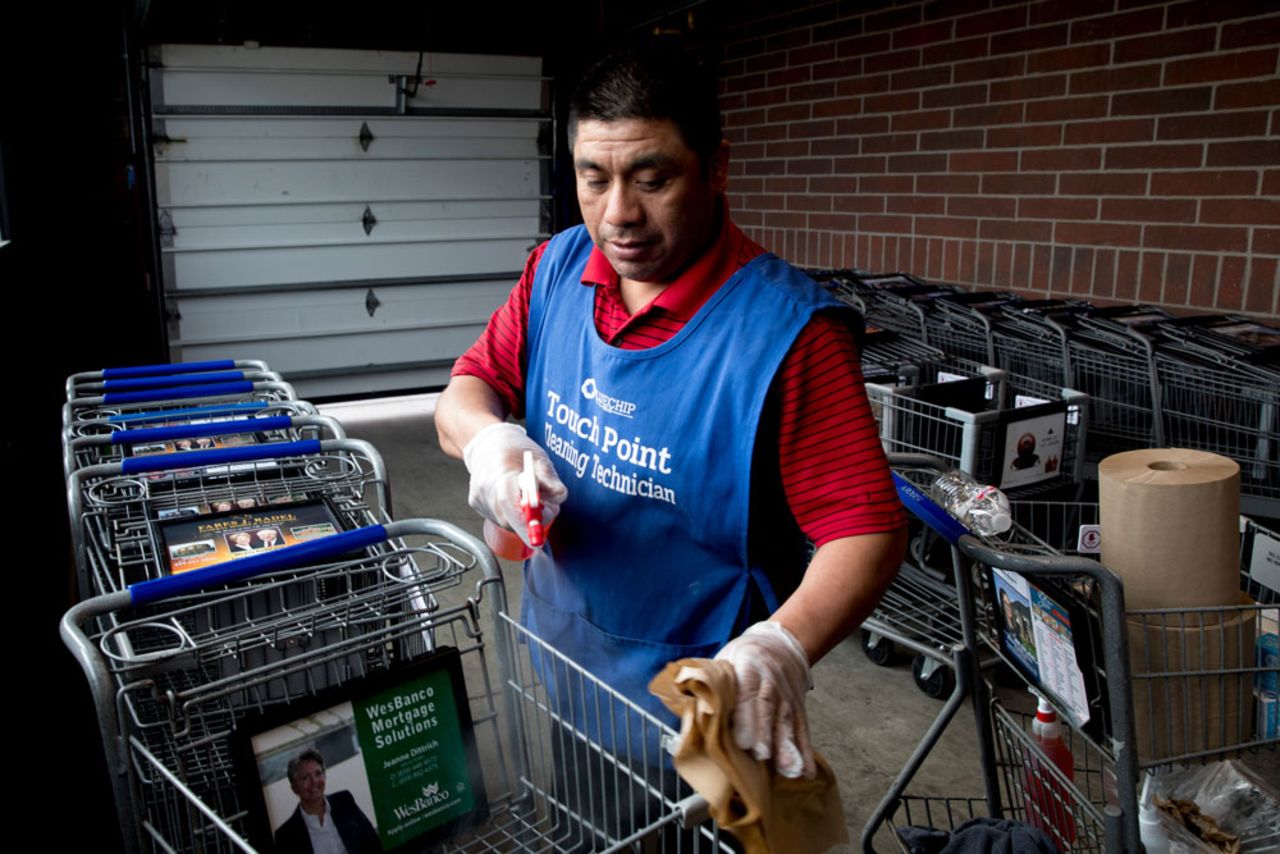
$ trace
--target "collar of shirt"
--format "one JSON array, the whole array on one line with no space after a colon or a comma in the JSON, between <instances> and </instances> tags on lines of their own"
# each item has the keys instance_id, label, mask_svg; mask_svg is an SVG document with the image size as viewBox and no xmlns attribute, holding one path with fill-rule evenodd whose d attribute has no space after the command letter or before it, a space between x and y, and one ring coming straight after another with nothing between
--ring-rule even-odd
<instances>
[{"instance_id":1,"label":"collar of shirt","mask_svg":"<svg viewBox=\"0 0 1280 854\"><path fill-rule=\"evenodd\" d=\"M323 816L314 816L303 810L304 822L306 826L313 854L349 854L339 832L334 824L331 799L326 795L324 799L325 805L325 812ZM322 827L320 823L321 818L325 819Z\"/></svg>"},{"instance_id":2,"label":"collar of shirt","mask_svg":"<svg viewBox=\"0 0 1280 854\"><path fill-rule=\"evenodd\" d=\"M727 203L721 201L721 226L716 239L704 253L691 264L648 305L632 316L633 320L655 310L660 310L682 322L687 322L721 285L742 266L741 254L746 237L730 220ZM582 274L581 284L588 286L601 286L609 291L611 296L620 302L620 278L598 247L593 247Z\"/></svg>"},{"instance_id":3,"label":"collar of shirt","mask_svg":"<svg viewBox=\"0 0 1280 854\"><path fill-rule=\"evenodd\" d=\"M309 827L318 830L326 831L332 827L332 822L328 820L332 814L329 798L326 794L324 797L324 804L325 808L324 813L318 816L310 813L305 810L301 810L304 821Z\"/></svg>"}]
</instances>

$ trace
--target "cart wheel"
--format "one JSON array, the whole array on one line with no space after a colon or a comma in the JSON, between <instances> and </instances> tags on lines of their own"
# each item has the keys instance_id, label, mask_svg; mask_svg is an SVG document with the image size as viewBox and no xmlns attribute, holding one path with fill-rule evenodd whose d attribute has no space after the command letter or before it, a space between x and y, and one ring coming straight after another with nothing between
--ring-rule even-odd
<instances>
[{"instance_id":1,"label":"cart wheel","mask_svg":"<svg viewBox=\"0 0 1280 854\"><path fill-rule=\"evenodd\" d=\"M895 651L892 641L871 631L863 629L861 633L861 646L868 659L877 665L886 667L892 665Z\"/></svg>"},{"instance_id":2,"label":"cart wheel","mask_svg":"<svg viewBox=\"0 0 1280 854\"><path fill-rule=\"evenodd\" d=\"M927 657L918 655L914 658L912 666L912 674L917 687L925 694L934 699L944 699L951 693L955 686L954 674L950 668Z\"/></svg>"}]
</instances>

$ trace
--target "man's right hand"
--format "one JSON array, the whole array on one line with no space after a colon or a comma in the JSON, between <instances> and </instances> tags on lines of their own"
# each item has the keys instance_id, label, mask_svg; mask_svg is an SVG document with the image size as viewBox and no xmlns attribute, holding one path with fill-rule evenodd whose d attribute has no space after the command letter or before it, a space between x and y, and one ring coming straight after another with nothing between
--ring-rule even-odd
<instances>
[{"instance_id":1,"label":"man's right hand","mask_svg":"<svg viewBox=\"0 0 1280 854\"><path fill-rule=\"evenodd\" d=\"M526 450L532 452L541 505L544 531L551 523L567 496L567 488L558 476L552 463L543 448L529 438L523 427L509 422L489 424L474 435L463 450L463 460L470 474L469 503L476 512L503 528L513 531L529 546L527 528L520 505L520 491L518 479L523 469L523 455Z\"/></svg>"}]
</instances>

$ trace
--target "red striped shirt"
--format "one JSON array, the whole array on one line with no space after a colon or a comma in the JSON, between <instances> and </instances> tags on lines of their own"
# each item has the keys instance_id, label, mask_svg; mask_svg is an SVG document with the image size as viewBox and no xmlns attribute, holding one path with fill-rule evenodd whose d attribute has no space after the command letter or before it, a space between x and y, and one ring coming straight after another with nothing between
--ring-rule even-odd
<instances>
[{"instance_id":1,"label":"red striped shirt","mask_svg":"<svg viewBox=\"0 0 1280 854\"><path fill-rule=\"evenodd\" d=\"M779 396L778 460L787 502L800 528L817 545L843 537L897 530L906 519L889 474L864 387L856 346L846 326L837 318L819 314L801 331L780 368L772 392ZM602 341L623 349L647 349L670 339L736 270L764 251L728 221L713 246L647 305L632 315L623 303L617 274L600 251L594 249L583 272L583 284L595 287L594 322ZM528 311L535 271L546 243L529 255L522 277L504 304L495 312L480 339L455 364L452 374L478 376L494 389L512 415L523 418Z\"/></svg>"}]
</instances>

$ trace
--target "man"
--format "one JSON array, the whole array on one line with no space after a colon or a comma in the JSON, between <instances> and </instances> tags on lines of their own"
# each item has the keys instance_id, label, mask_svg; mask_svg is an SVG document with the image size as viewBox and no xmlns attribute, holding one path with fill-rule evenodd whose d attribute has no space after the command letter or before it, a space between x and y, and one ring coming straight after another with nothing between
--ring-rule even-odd
<instances>
[{"instance_id":1,"label":"man","mask_svg":"<svg viewBox=\"0 0 1280 854\"><path fill-rule=\"evenodd\" d=\"M292 791L299 797L299 804L291 816L275 832L275 850L281 854L362 854L382 851L376 830L347 790L325 795L326 778L325 765L322 755L314 749L307 749L290 761L287 767L287 775Z\"/></svg>"},{"instance_id":2,"label":"man","mask_svg":"<svg viewBox=\"0 0 1280 854\"><path fill-rule=\"evenodd\" d=\"M654 710L646 683L669 660L716 655L733 663L740 687L734 718L736 741L789 776L814 773L803 705L810 667L868 615L898 568L905 540L904 523L862 387L854 343L843 308L807 278L752 243L727 219L728 143L721 137L714 81L682 61L634 51L612 54L587 73L570 105L569 134L584 226L561 233L533 253L522 279L481 338L459 361L435 414L442 447L469 466L471 506L491 521L522 534L516 479L524 450L533 451L549 544L528 562L522 615L529 628L634 701ZM803 541L795 520L819 547L802 581ZM504 421L508 414L527 415L528 431Z\"/></svg>"}]
</instances>

